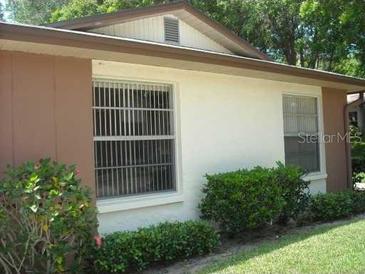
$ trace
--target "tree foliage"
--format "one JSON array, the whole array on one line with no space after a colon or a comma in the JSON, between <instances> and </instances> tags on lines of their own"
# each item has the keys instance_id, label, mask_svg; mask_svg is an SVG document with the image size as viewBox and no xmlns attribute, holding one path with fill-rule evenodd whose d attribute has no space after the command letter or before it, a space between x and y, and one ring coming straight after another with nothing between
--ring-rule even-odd
<instances>
[{"instance_id":1,"label":"tree foliage","mask_svg":"<svg viewBox=\"0 0 365 274\"><path fill-rule=\"evenodd\" d=\"M43 24L49 22L53 11L63 6L67 6L70 0L46 0L48 1L42 0L5 0L5 5L10 14L9 19L13 21L29 24Z\"/></svg>"},{"instance_id":2,"label":"tree foliage","mask_svg":"<svg viewBox=\"0 0 365 274\"><path fill-rule=\"evenodd\" d=\"M226 26L238 35L244 38L276 61L299 66L343 73L358 76L365 76L365 0L189 0L191 4L202 11L208 16ZM38 0L10 0L8 7L15 21L37 24L71 19L89 15L113 12L120 9L146 6L168 2L170 0L50 0L46 1Z\"/></svg>"},{"instance_id":3,"label":"tree foliage","mask_svg":"<svg viewBox=\"0 0 365 274\"><path fill-rule=\"evenodd\" d=\"M301 4L300 14L304 27L305 25L303 40L303 58L305 61L304 66L312 68L321 68L330 71L334 71L363 76L365 71L364 64L365 21L365 2L361 0L346 1L342 0L306 0Z\"/></svg>"},{"instance_id":4,"label":"tree foliage","mask_svg":"<svg viewBox=\"0 0 365 274\"><path fill-rule=\"evenodd\" d=\"M67 20L90 15L106 13L114 12L121 9L140 7L149 6L155 4L159 4L170 1L158 0L105 0L101 1L93 0L71 0L68 4L55 10L50 18L50 22L54 22L58 21Z\"/></svg>"},{"instance_id":5,"label":"tree foliage","mask_svg":"<svg viewBox=\"0 0 365 274\"><path fill-rule=\"evenodd\" d=\"M2 3L0 1L0 21L4 21L4 7Z\"/></svg>"}]
</instances>

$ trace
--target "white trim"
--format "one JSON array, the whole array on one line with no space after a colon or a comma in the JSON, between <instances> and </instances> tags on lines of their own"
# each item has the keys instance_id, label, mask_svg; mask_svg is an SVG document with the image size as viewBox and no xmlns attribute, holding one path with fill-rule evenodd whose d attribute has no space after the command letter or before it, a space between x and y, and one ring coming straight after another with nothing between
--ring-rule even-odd
<instances>
[{"instance_id":1,"label":"white trim","mask_svg":"<svg viewBox=\"0 0 365 274\"><path fill-rule=\"evenodd\" d=\"M310 173L307 175L305 175L301 178L305 181L309 181L311 182L313 181L327 179L328 175L326 173L322 173L318 172L317 173L313 172L314 173Z\"/></svg>"},{"instance_id":2,"label":"white trim","mask_svg":"<svg viewBox=\"0 0 365 274\"><path fill-rule=\"evenodd\" d=\"M93 73L92 76L93 80L95 78L99 79L110 80L114 80L123 82L127 81L128 82L146 82L152 84L162 84L173 85L173 88L177 88L177 82L169 80L165 80L162 78L155 78L135 77L125 77L116 75L112 75L100 74ZM96 60L92 60L92 65L95 66L99 65L100 66L110 66L110 63L115 63L117 64L122 62L110 61Z\"/></svg>"},{"instance_id":3,"label":"white trim","mask_svg":"<svg viewBox=\"0 0 365 274\"><path fill-rule=\"evenodd\" d=\"M318 136L323 136L324 132L323 108L322 98L322 94L320 90L317 92L312 92L314 91L308 92L298 91L282 92L282 96L289 95L295 96L310 97L314 97L317 99L318 121ZM316 178L316 176L321 176L324 178L318 178L321 179L327 178L326 169L325 145L323 142L319 142L319 147L320 167L320 171L316 172L312 172L306 175L304 178ZM310 179L311 181L317 179ZM283 136L285 136L284 133L283 131Z\"/></svg>"},{"instance_id":4,"label":"white trim","mask_svg":"<svg viewBox=\"0 0 365 274\"><path fill-rule=\"evenodd\" d=\"M324 134L324 124L323 111L323 107L322 96L320 95L318 96L317 97L318 116L318 120L319 132L320 136L323 136ZM322 174L326 174L326 160L325 147L325 143L321 141L320 142L319 144L320 148L320 169Z\"/></svg>"},{"instance_id":5,"label":"white trim","mask_svg":"<svg viewBox=\"0 0 365 274\"><path fill-rule=\"evenodd\" d=\"M138 196L124 197L113 198L97 200L96 203L98 211L100 214L133 209L162 205L183 202L184 200L182 194L177 192L169 192L165 193L161 193L142 195Z\"/></svg>"},{"instance_id":6,"label":"white trim","mask_svg":"<svg viewBox=\"0 0 365 274\"><path fill-rule=\"evenodd\" d=\"M113 75L96 74L92 73L92 79L98 79L111 80L135 82L143 82L155 84L165 84L172 85L172 97L174 106L172 112L173 111L175 143L175 170L176 174L175 178L176 182L176 191L153 193L136 195L127 197L122 197L101 199L97 199L96 204L99 213L104 213L149 207L182 202L184 201L183 197L182 170L181 142L180 119L180 94L179 87L177 82L160 79L156 79L137 77L125 77ZM93 60L93 65L99 64L100 60Z\"/></svg>"}]
</instances>

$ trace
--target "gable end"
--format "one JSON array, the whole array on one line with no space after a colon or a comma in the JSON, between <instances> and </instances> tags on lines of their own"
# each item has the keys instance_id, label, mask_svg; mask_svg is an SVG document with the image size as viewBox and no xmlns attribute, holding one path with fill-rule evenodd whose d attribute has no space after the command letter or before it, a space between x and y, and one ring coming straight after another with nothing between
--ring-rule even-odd
<instances>
[{"instance_id":1,"label":"gable end","mask_svg":"<svg viewBox=\"0 0 365 274\"><path fill-rule=\"evenodd\" d=\"M220 52L224 52L228 51L229 53L241 56L272 61L269 57L254 47L221 24L214 21L200 11L196 9L186 1L174 1L169 3L140 8L124 9L117 12L106 14L90 16L62 22L59 22L48 25L50 27L61 28L73 30L86 31L107 27L108 26L120 24L145 18L170 14L184 21L191 26L225 49L225 51L217 51Z\"/></svg>"}]
</instances>

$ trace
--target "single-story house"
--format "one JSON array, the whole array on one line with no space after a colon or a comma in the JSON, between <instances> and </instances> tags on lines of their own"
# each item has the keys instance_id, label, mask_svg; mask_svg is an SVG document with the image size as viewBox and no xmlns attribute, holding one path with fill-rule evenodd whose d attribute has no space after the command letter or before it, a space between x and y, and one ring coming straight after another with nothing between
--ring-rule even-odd
<instances>
[{"instance_id":1,"label":"single-story house","mask_svg":"<svg viewBox=\"0 0 365 274\"><path fill-rule=\"evenodd\" d=\"M110 14L91 16L45 26L37 26L1 22L0 28L0 172L4 171L6 166L47 157L63 162L77 164L83 183L91 188L95 196L101 233L134 228L167 220L183 220L197 218L199 214L198 207L205 174L215 173L257 166L272 166L278 161L300 165L308 171L307 180L311 181L310 189L313 193L346 189L351 183L347 143L340 138L329 140L321 137L345 135L347 127L346 94L365 89L365 80L321 71L301 68L273 62L268 57L221 25L213 21L185 2L174 2L145 8L129 9Z\"/></svg>"}]
</instances>

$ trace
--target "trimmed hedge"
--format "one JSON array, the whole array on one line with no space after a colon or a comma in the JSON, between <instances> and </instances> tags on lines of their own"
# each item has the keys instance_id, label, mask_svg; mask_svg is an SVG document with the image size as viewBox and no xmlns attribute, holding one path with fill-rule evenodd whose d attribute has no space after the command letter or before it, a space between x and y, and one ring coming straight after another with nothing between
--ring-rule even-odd
<instances>
[{"instance_id":1,"label":"trimmed hedge","mask_svg":"<svg viewBox=\"0 0 365 274\"><path fill-rule=\"evenodd\" d=\"M170 262L175 260L188 258L194 256L206 254L211 252L219 245L219 236L211 226L205 222L201 221L185 221L187 222L163 223L145 228L141 228L136 231L117 232L107 235L103 240L101 247L94 250L90 259L96 273L118 273L126 271L141 270L154 263L161 262Z\"/></svg>"},{"instance_id":2,"label":"trimmed hedge","mask_svg":"<svg viewBox=\"0 0 365 274\"><path fill-rule=\"evenodd\" d=\"M350 192L339 192L337 193L328 193L318 194L312 197L309 208L310 214L315 221L329 221L345 217L350 216L352 212L352 196Z\"/></svg>"},{"instance_id":3,"label":"trimmed hedge","mask_svg":"<svg viewBox=\"0 0 365 274\"><path fill-rule=\"evenodd\" d=\"M303 173L298 167L286 167L279 162L277 168L268 168L256 167L250 170L245 169L213 175L206 175L207 182L203 189L204 196L200 205L203 218L213 221L219 224L222 230L231 234L250 229L256 229L268 223L279 221L284 223L290 218L294 217L306 206L308 199L308 182L304 182L301 178Z\"/></svg>"},{"instance_id":4,"label":"trimmed hedge","mask_svg":"<svg viewBox=\"0 0 365 274\"><path fill-rule=\"evenodd\" d=\"M319 194L312 197L310 203L309 208L307 213L313 221L330 221L338 219L365 212L365 192L343 191L344 192L329 193Z\"/></svg>"},{"instance_id":5,"label":"trimmed hedge","mask_svg":"<svg viewBox=\"0 0 365 274\"><path fill-rule=\"evenodd\" d=\"M365 213L365 192L361 192L353 191L352 194L352 213L354 214L358 214Z\"/></svg>"},{"instance_id":6,"label":"trimmed hedge","mask_svg":"<svg viewBox=\"0 0 365 274\"><path fill-rule=\"evenodd\" d=\"M274 182L280 185L281 189L281 194L284 199L285 203L280 213L278 221L282 224L286 224L289 220L291 218L295 219L298 215L305 210L308 205L310 197L308 187L310 183L309 181L304 181L302 178L304 174L303 170L301 168L294 166L286 166L278 161L277 168L271 169L274 177Z\"/></svg>"},{"instance_id":7,"label":"trimmed hedge","mask_svg":"<svg viewBox=\"0 0 365 274\"><path fill-rule=\"evenodd\" d=\"M351 150L352 166L352 170L355 174L363 172L365 172L365 143L364 136L363 136L358 128L354 126L350 126L351 144Z\"/></svg>"}]
</instances>

